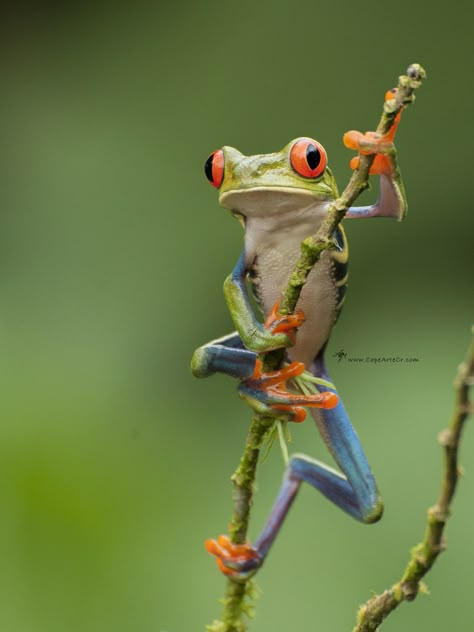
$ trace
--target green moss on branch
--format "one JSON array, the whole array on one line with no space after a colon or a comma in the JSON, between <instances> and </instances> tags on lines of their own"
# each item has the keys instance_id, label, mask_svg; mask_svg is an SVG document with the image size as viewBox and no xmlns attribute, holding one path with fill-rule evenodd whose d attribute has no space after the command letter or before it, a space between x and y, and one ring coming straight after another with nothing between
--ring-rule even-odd
<instances>
[{"instance_id":1,"label":"green moss on branch","mask_svg":"<svg viewBox=\"0 0 474 632\"><path fill-rule=\"evenodd\" d=\"M474 340L472 340L465 361L460 365L454 385L455 389L455 406L452 418L447 429L440 434L438 439L444 450L444 473L439 497L435 505L428 510L427 525L423 540L412 549L410 559L401 579L388 590L371 598L359 609L356 626L352 632L372 632L378 629L382 622L404 601L413 601L424 587L422 580L431 568L440 554L446 547L443 536L459 476L458 454L463 428L472 408L469 399L469 387L474 384Z\"/></svg>"}]
</instances>

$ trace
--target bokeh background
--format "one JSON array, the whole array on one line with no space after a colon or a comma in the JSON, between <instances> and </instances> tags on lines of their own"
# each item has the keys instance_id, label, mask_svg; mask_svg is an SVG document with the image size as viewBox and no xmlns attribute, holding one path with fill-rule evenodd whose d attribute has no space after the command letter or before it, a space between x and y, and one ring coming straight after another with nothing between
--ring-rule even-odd
<instances>
[{"instance_id":1,"label":"bokeh background","mask_svg":"<svg viewBox=\"0 0 474 632\"><path fill-rule=\"evenodd\" d=\"M352 258L349 298L328 350L330 355L343 348L349 355L416 355L420 362L408 365L356 365L330 358L330 365L378 479L386 505L384 521L372 527L359 526L310 489L303 489L258 581L264 592L252 630L307 630L338 632L352 629L357 604L396 581L424 527L425 509L436 499L442 453L434 440L452 411L452 379L467 345L473 308L472 183L472 3L426 4L402 0L390 6L379 2L258 2L39 3L3 10L0 51L0 322L0 562L0 630L11 632L184 632L201 629L219 614L224 582L202 546L205 538L225 532L231 509L230 475L238 462L250 416L229 378L192 379L188 367L193 348L232 329L220 287L242 249L241 227L218 205L215 190L204 180L203 165L208 153L227 143L248 154L275 151L300 134L316 137L324 144L341 187L349 176L350 153L340 142L346 129L371 129L377 122L384 93L413 60L424 64L429 74L414 107L404 114L397 142L410 207L407 222L375 221L347 223ZM462 451L465 473L448 530L449 549L427 579L431 594L403 607L386 622L384 631L473 630L474 433L468 426ZM282 460L276 448L261 468L251 532L253 538L266 517L281 479ZM293 449L328 459L311 422L293 430ZM375 182L366 202L378 195Z\"/></svg>"}]
</instances>

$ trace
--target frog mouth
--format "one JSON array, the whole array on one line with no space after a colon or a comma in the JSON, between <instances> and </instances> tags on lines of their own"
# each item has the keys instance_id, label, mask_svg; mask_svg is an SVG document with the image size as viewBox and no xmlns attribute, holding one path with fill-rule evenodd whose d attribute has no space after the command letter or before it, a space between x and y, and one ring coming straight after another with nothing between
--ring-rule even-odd
<instances>
[{"instance_id":1,"label":"frog mouth","mask_svg":"<svg viewBox=\"0 0 474 632\"><path fill-rule=\"evenodd\" d=\"M332 196L332 192L328 186L326 191L314 191L294 187L280 186L260 186L224 191L219 195L219 203L225 208L249 217L300 211L323 202L327 203Z\"/></svg>"}]
</instances>

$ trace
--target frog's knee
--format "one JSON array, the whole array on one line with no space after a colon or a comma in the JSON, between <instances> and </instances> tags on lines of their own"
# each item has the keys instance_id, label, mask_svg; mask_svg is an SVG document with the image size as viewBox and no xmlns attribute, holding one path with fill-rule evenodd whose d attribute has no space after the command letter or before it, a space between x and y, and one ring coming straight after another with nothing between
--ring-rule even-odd
<instances>
[{"instance_id":1,"label":"frog's knee","mask_svg":"<svg viewBox=\"0 0 474 632\"><path fill-rule=\"evenodd\" d=\"M384 505L382 499L378 494L376 501L370 508L363 516L363 522L366 524L372 524L378 522L382 518L384 510Z\"/></svg>"},{"instance_id":2,"label":"frog's knee","mask_svg":"<svg viewBox=\"0 0 474 632\"><path fill-rule=\"evenodd\" d=\"M191 364L191 371L194 376L199 378L211 376L213 372L210 365L210 359L208 350L204 347L199 347L201 348L196 349L192 357Z\"/></svg>"}]
</instances>

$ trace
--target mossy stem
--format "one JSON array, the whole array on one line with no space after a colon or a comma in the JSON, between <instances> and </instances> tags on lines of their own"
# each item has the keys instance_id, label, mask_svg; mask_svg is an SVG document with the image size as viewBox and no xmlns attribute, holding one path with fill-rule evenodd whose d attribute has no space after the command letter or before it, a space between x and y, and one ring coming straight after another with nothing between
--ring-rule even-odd
<instances>
[{"instance_id":1,"label":"mossy stem","mask_svg":"<svg viewBox=\"0 0 474 632\"><path fill-rule=\"evenodd\" d=\"M474 383L474 337L470 345L465 361L459 366L457 376L454 383L455 393L455 406L451 420L447 428L439 434L438 440L444 449L444 471L438 500L428 511L426 528L423 540L412 549L408 564L400 580L389 589L380 594L374 596L361 606L358 613L356 625L352 632L372 632L378 629L382 622L404 601L413 601L423 588L422 580L431 568L441 552L445 550L444 531L450 512L451 505L457 485L459 476L458 454L463 428L472 408L469 398L469 389Z\"/></svg>"}]
</instances>

